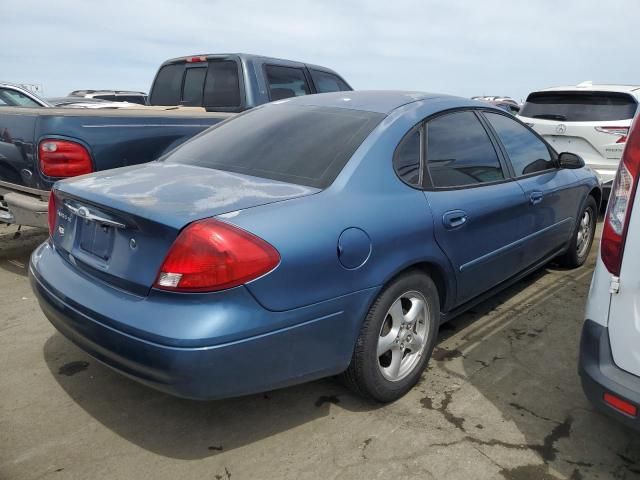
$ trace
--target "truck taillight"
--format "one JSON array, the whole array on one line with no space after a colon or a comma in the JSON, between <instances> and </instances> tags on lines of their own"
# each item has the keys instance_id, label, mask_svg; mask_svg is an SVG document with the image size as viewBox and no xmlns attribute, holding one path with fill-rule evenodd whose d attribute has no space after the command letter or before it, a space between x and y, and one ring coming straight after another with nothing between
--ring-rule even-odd
<instances>
[{"instance_id":1,"label":"truck taillight","mask_svg":"<svg viewBox=\"0 0 640 480\"><path fill-rule=\"evenodd\" d=\"M205 56L193 56L191 57L187 57L186 60L187 63L194 63L205 62L207 61L207 57Z\"/></svg>"},{"instance_id":2,"label":"truck taillight","mask_svg":"<svg viewBox=\"0 0 640 480\"><path fill-rule=\"evenodd\" d=\"M630 217L637 188L638 178L640 171L640 122L634 120L612 188L605 217L601 246L601 257L608 271L615 276L619 276Z\"/></svg>"},{"instance_id":3,"label":"truck taillight","mask_svg":"<svg viewBox=\"0 0 640 480\"><path fill-rule=\"evenodd\" d=\"M90 155L87 149L82 145L72 141L56 139L44 139L39 144L38 150L40 169L43 174L50 177L61 178L71 177L85 174L93 172L93 167Z\"/></svg>"},{"instance_id":4,"label":"truck taillight","mask_svg":"<svg viewBox=\"0 0 640 480\"><path fill-rule=\"evenodd\" d=\"M48 215L48 222L49 232L50 236L53 236L56 220L57 210L55 190L52 190L49 196L48 209L47 213Z\"/></svg>"},{"instance_id":5,"label":"truck taillight","mask_svg":"<svg viewBox=\"0 0 640 480\"><path fill-rule=\"evenodd\" d=\"M281 260L279 254L275 248L260 238L232 225L212 219L207 219L192 223L183 230L176 239L162 265L154 286L159 289L183 292L208 292L226 289L241 285L257 278L273 270Z\"/></svg>"}]
</instances>

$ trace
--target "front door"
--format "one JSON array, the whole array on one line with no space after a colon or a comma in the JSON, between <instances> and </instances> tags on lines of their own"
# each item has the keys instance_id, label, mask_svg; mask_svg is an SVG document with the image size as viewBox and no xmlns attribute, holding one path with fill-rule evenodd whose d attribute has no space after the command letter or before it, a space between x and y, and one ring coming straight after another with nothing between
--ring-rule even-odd
<instances>
[{"instance_id":1,"label":"front door","mask_svg":"<svg viewBox=\"0 0 640 480\"><path fill-rule=\"evenodd\" d=\"M519 218L525 231L527 254L526 259L527 267L556 252L566 245L575 227L576 216L581 198L581 193L578 188L575 174L570 170L559 169L554 155L543 141L526 127L507 115L485 111L483 114L498 136L513 169L513 173L522 189L526 200Z\"/></svg>"}]
</instances>

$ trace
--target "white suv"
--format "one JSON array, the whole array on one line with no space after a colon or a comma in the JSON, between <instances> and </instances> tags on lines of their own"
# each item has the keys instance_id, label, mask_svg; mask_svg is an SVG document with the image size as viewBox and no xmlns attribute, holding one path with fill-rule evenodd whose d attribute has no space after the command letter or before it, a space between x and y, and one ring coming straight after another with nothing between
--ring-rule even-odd
<instances>
[{"instance_id":1,"label":"white suv","mask_svg":"<svg viewBox=\"0 0 640 480\"><path fill-rule=\"evenodd\" d=\"M640 178L640 118L636 118L631 129L612 188L603 228L600 251L590 289L581 341L579 367L583 388L588 398L600 409L616 417L633 428L640 429L640 269L638 263L640 256L640 195L636 194Z\"/></svg>"},{"instance_id":2,"label":"white suv","mask_svg":"<svg viewBox=\"0 0 640 480\"><path fill-rule=\"evenodd\" d=\"M518 115L521 120L529 125L548 141L558 151L569 151L579 154L596 173L605 189L609 190L620 160L630 125L637 109L640 96L640 86L614 85L596 85L589 82L584 82L576 86L555 87L534 92L529 95Z\"/></svg>"}]
</instances>

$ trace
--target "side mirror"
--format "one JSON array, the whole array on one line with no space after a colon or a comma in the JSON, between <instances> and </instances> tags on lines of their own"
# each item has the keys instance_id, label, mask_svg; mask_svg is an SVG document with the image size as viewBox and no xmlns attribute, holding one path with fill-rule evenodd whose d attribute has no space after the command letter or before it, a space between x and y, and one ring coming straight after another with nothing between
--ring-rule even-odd
<instances>
[{"instance_id":1,"label":"side mirror","mask_svg":"<svg viewBox=\"0 0 640 480\"><path fill-rule=\"evenodd\" d=\"M585 166L585 162L579 155L569 152L563 152L559 154L559 158L560 168L567 169L577 169L581 168Z\"/></svg>"}]
</instances>

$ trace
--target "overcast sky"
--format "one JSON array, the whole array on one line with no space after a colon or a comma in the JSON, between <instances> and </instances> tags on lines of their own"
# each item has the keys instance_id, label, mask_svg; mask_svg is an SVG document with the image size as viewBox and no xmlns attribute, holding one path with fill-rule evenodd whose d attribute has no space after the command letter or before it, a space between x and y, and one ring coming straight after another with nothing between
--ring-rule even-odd
<instances>
[{"instance_id":1,"label":"overcast sky","mask_svg":"<svg viewBox=\"0 0 640 480\"><path fill-rule=\"evenodd\" d=\"M192 54L246 52L294 59L337 69L355 89L403 89L446 93L468 96L483 94L509 95L521 100L532 89L591 80L596 82L640 83L640 65L634 53L640 40L640 1L560 0L439 0L420 1L396 0L374 1L326 0L263 1L151 0L104 1L76 0L0 0L2 24L0 35L0 81L43 84L45 96L58 96L80 88L148 90L159 64L168 58Z\"/></svg>"}]
</instances>

